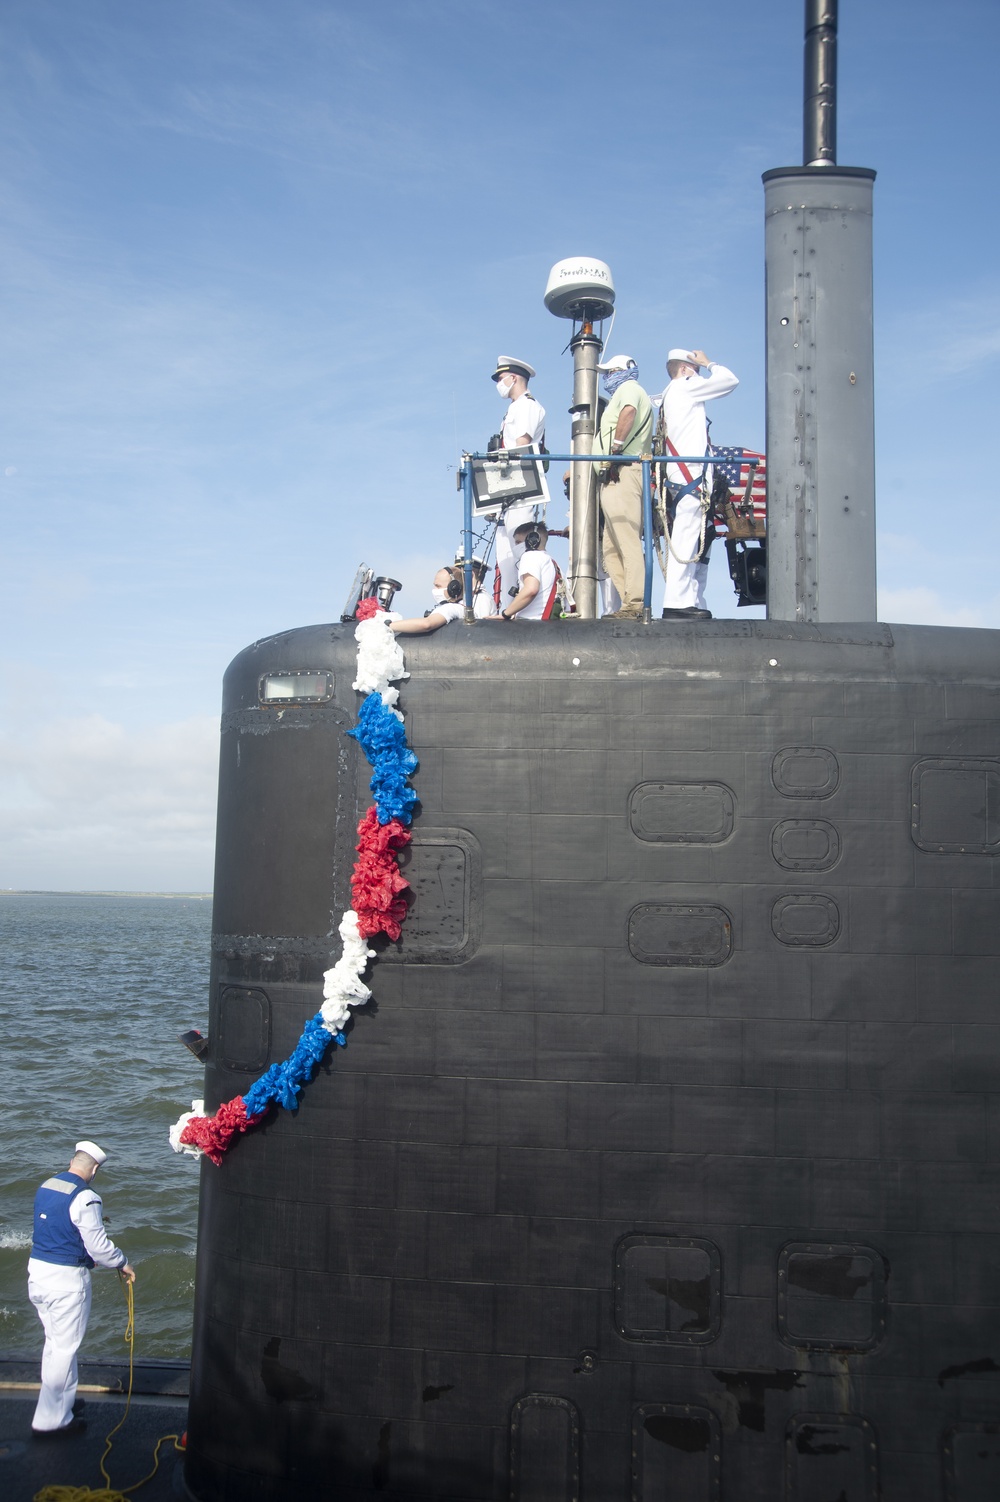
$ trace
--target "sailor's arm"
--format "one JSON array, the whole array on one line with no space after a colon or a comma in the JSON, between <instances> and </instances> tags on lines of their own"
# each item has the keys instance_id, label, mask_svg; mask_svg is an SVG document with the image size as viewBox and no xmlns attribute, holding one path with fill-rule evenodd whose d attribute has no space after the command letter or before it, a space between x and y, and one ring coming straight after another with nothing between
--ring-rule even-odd
<instances>
[{"instance_id":1,"label":"sailor's arm","mask_svg":"<svg viewBox=\"0 0 1000 1502\"><path fill-rule=\"evenodd\" d=\"M509 620L532 601L538 593L540 586L540 580L532 574L525 574L522 580L517 594L501 612L501 617Z\"/></svg>"},{"instance_id":2,"label":"sailor's arm","mask_svg":"<svg viewBox=\"0 0 1000 1502\"><path fill-rule=\"evenodd\" d=\"M697 395L702 399L726 395L736 388L739 383L738 379L732 371L717 362L711 362L703 350L692 351L700 366L710 370L710 376L700 378L701 384Z\"/></svg>"},{"instance_id":3,"label":"sailor's arm","mask_svg":"<svg viewBox=\"0 0 1000 1502\"><path fill-rule=\"evenodd\" d=\"M134 1281L135 1275L124 1252L117 1248L107 1235L103 1225L102 1202L99 1196L85 1190L74 1198L70 1206L70 1219L79 1231L87 1253L98 1266L113 1270L121 1270L130 1282Z\"/></svg>"},{"instance_id":4,"label":"sailor's arm","mask_svg":"<svg viewBox=\"0 0 1000 1502\"><path fill-rule=\"evenodd\" d=\"M615 429L611 439L611 453L621 452L632 430L636 415L636 407L630 405L622 408L618 416Z\"/></svg>"},{"instance_id":5,"label":"sailor's arm","mask_svg":"<svg viewBox=\"0 0 1000 1502\"><path fill-rule=\"evenodd\" d=\"M428 615L421 618L415 618L404 620L395 620L391 622L391 630L398 635L422 634L437 630L448 623L449 617L432 610Z\"/></svg>"},{"instance_id":6,"label":"sailor's arm","mask_svg":"<svg viewBox=\"0 0 1000 1502\"><path fill-rule=\"evenodd\" d=\"M532 419L533 412L529 411L529 404L533 410L537 405L527 392L512 403L504 426L509 428ZM516 436L504 437L504 446L508 451L523 449L530 453L534 447L533 439L527 431L522 431Z\"/></svg>"}]
</instances>

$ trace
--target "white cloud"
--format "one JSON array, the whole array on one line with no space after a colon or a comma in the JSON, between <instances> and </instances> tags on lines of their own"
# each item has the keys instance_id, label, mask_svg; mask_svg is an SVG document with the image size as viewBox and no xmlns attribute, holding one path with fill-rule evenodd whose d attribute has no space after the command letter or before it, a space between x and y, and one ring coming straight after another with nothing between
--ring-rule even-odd
<instances>
[{"instance_id":1,"label":"white cloud","mask_svg":"<svg viewBox=\"0 0 1000 1502\"><path fill-rule=\"evenodd\" d=\"M1000 357L1000 293L994 283L987 282L976 286L969 286L963 295L946 298L929 307L901 308L885 329L885 337L879 341L880 354L890 353L893 383L902 379L907 386L926 386L930 373L937 375L979 375ZM939 449L946 446L935 422L934 442Z\"/></svg>"},{"instance_id":2,"label":"white cloud","mask_svg":"<svg viewBox=\"0 0 1000 1502\"><path fill-rule=\"evenodd\" d=\"M997 629L1000 625L1000 600L991 571L989 552L964 549L961 559L956 557L957 547L966 534L955 528L942 535L934 527L933 513L929 525L912 533L879 530L878 539L878 614L881 621L914 624ZM930 584L911 581L933 580Z\"/></svg>"},{"instance_id":3,"label":"white cloud","mask_svg":"<svg viewBox=\"0 0 1000 1502\"><path fill-rule=\"evenodd\" d=\"M7 887L170 890L206 890L211 886L218 751L218 720L208 715L133 731L94 713L74 719L54 720L22 734L16 728L0 737L0 885Z\"/></svg>"},{"instance_id":4,"label":"white cloud","mask_svg":"<svg viewBox=\"0 0 1000 1502\"><path fill-rule=\"evenodd\" d=\"M994 360L1000 355L1000 313L995 309L986 313L990 326L966 330L956 340L944 339L941 354L943 368L950 373L969 371ZM974 314L970 308L967 315L969 323L973 322Z\"/></svg>"},{"instance_id":5,"label":"white cloud","mask_svg":"<svg viewBox=\"0 0 1000 1502\"><path fill-rule=\"evenodd\" d=\"M928 587L917 586L901 588L880 588L878 592L878 614L880 620L888 622L928 625L988 628L1000 627L1000 602L981 602L973 606L956 605L944 599L940 593Z\"/></svg>"}]
</instances>

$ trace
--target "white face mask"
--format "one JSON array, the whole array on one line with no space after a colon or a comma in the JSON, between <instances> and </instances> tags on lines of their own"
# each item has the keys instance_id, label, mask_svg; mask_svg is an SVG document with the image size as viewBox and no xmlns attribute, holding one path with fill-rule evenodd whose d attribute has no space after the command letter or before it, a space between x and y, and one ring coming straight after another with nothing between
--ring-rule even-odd
<instances>
[{"instance_id":1,"label":"white face mask","mask_svg":"<svg viewBox=\"0 0 1000 1502\"><path fill-rule=\"evenodd\" d=\"M432 599L436 604L445 603L448 599L448 594L446 588L434 586L432 589Z\"/></svg>"},{"instance_id":2,"label":"white face mask","mask_svg":"<svg viewBox=\"0 0 1000 1502\"><path fill-rule=\"evenodd\" d=\"M512 389L514 384L512 379L497 381L497 390L504 399L508 398Z\"/></svg>"}]
</instances>

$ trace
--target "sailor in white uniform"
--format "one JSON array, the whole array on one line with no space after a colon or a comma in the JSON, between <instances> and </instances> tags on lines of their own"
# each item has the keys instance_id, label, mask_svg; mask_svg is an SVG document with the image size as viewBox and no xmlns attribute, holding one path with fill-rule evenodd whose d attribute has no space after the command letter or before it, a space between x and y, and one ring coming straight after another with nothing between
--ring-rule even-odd
<instances>
[{"instance_id":1,"label":"sailor in white uniform","mask_svg":"<svg viewBox=\"0 0 1000 1502\"><path fill-rule=\"evenodd\" d=\"M464 584L458 569L444 566L435 573L432 588L433 608L422 617L405 619L390 614L391 628L396 635L413 635L434 632L450 622L464 620Z\"/></svg>"},{"instance_id":2,"label":"sailor in white uniform","mask_svg":"<svg viewBox=\"0 0 1000 1502\"><path fill-rule=\"evenodd\" d=\"M712 466L701 464L667 464L667 480L677 500L669 544L663 614L665 618L710 618L704 595L709 563L703 561L704 545L703 523L706 513L699 496L703 487L710 496L713 482ZM729 394L738 386L738 378L723 365L710 361L703 350L670 349L666 366L671 379L662 397L662 413L670 453L693 456L706 454L708 447L708 424L704 402ZM708 368L709 376L700 375L701 368Z\"/></svg>"},{"instance_id":3,"label":"sailor in white uniform","mask_svg":"<svg viewBox=\"0 0 1000 1502\"><path fill-rule=\"evenodd\" d=\"M545 524L530 522L520 524L516 531L514 542L518 558L518 590L500 612L500 618L505 620L534 621L549 621L555 608L560 574L557 566L546 550L548 535Z\"/></svg>"},{"instance_id":4,"label":"sailor in white uniform","mask_svg":"<svg viewBox=\"0 0 1000 1502\"><path fill-rule=\"evenodd\" d=\"M98 1169L108 1157L93 1141L78 1142L68 1169L45 1181L35 1195L32 1248L28 1266L28 1292L46 1333L41 1365L41 1389L32 1422L32 1433L39 1437L75 1432L86 1426L83 1420L73 1418L77 1389L77 1353L87 1328L91 1302L91 1268L95 1266L119 1270L130 1283L136 1276L124 1253L111 1242L104 1229L101 1198L89 1187Z\"/></svg>"},{"instance_id":5,"label":"sailor in white uniform","mask_svg":"<svg viewBox=\"0 0 1000 1502\"><path fill-rule=\"evenodd\" d=\"M476 619L490 618L497 614L493 599L492 574L487 585L487 563L477 555L472 556L473 587L473 611ZM459 549L456 553L454 568L454 572L462 583L464 601L464 571L465 563L463 551Z\"/></svg>"},{"instance_id":6,"label":"sailor in white uniform","mask_svg":"<svg viewBox=\"0 0 1000 1502\"><path fill-rule=\"evenodd\" d=\"M510 403L501 426L502 447L507 450L523 449L538 453L545 434L545 410L527 389L529 380L537 373L527 362L500 355L492 377L501 396ZM517 586L517 563L513 542L514 533L522 523L538 519L544 520L544 510L529 502L510 506L498 520L496 539L496 561L500 576L500 608L504 607L510 595L511 588Z\"/></svg>"}]
</instances>

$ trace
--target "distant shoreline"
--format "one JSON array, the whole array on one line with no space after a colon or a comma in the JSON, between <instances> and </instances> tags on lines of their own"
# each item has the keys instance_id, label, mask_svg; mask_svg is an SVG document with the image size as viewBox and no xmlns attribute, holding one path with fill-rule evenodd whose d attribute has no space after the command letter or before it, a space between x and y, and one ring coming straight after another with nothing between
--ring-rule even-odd
<instances>
[{"instance_id":1,"label":"distant shoreline","mask_svg":"<svg viewBox=\"0 0 1000 1502\"><path fill-rule=\"evenodd\" d=\"M126 891L93 889L15 889L0 888L0 896L16 895L21 896L57 895L62 896L105 896L143 898L153 897L192 900L211 900L213 893L208 892L160 891Z\"/></svg>"}]
</instances>

